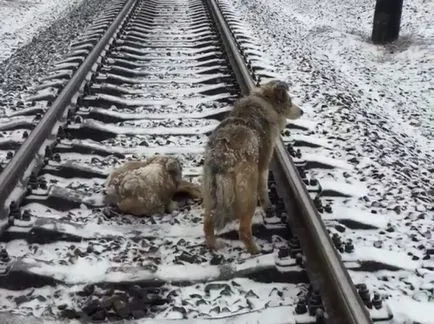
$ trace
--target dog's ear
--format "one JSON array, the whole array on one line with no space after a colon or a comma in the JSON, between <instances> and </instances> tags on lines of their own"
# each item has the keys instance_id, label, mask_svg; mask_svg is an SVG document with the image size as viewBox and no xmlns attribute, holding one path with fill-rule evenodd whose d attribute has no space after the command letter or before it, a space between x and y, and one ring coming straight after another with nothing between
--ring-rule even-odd
<instances>
[{"instance_id":1,"label":"dog's ear","mask_svg":"<svg viewBox=\"0 0 434 324\"><path fill-rule=\"evenodd\" d=\"M145 163L146 165L154 163L160 159L160 155L159 157L158 153L154 154L153 156L149 157L145 160Z\"/></svg>"},{"instance_id":2,"label":"dog's ear","mask_svg":"<svg viewBox=\"0 0 434 324\"><path fill-rule=\"evenodd\" d=\"M289 87L287 83L283 81L276 81L273 86L273 94L275 99L278 104L281 104L288 100L289 94L288 96Z\"/></svg>"}]
</instances>

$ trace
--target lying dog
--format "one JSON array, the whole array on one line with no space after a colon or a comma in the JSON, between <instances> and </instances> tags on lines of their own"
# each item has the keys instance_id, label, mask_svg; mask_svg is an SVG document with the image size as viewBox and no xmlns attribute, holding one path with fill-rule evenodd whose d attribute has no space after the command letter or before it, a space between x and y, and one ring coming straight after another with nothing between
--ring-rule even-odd
<instances>
[{"instance_id":1,"label":"lying dog","mask_svg":"<svg viewBox=\"0 0 434 324\"><path fill-rule=\"evenodd\" d=\"M228 223L238 218L240 222L239 229L239 237L244 243L248 251L253 254L260 252L253 240L251 227L252 219L259 197L259 203L265 211L273 209L268 196L268 183L269 165L275 145L286 124L286 119L297 119L303 114L302 110L293 104L288 93L288 86L285 82L277 81L271 81L253 90L251 94L239 100L229 115L218 126L209 137L205 152L203 172L203 188L204 230L207 246L212 249L217 249L214 229L220 230Z\"/></svg>"},{"instance_id":2,"label":"lying dog","mask_svg":"<svg viewBox=\"0 0 434 324\"><path fill-rule=\"evenodd\" d=\"M112 172L108 178L106 184L106 192L105 203L117 205L121 212L128 213L138 216L151 216L155 214L161 214L165 212L171 212L176 208L176 204L173 200L174 194L178 192L185 193L195 198L201 198L200 188L195 184L182 180L182 167L180 163L176 158L163 155L156 155L144 161L129 161L124 164Z\"/></svg>"}]
</instances>

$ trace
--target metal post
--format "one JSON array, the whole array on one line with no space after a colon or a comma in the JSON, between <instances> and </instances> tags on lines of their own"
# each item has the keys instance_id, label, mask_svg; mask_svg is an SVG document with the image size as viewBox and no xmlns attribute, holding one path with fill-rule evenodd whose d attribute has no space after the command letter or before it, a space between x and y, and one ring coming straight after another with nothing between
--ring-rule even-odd
<instances>
[{"instance_id":1,"label":"metal post","mask_svg":"<svg viewBox=\"0 0 434 324\"><path fill-rule=\"evenodd\" d=\"M403 0L377 0L376 2L373 26L372 37L371 37L374 44L384 44L396 40L399 36L401 16L402 10Z\"/></svg>"}]
</instances>

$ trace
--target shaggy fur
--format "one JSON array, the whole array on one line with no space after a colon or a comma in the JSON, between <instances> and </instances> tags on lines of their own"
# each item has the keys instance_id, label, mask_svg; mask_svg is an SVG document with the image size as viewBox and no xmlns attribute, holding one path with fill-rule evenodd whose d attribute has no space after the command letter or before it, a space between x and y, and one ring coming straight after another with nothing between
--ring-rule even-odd
<instances>
[{"instance_id":1,"label":"shaggy fur","mask_svg":"<svg viewBox=\"0 0 434 324\"><path fill-rule=\"evenodd\" d=\"M288 86L285 82L277 81L271 81L253 90L251 94L239 100L227 118L223 120L210 136L206 147L203 174L203 188L204 230L207 246L212 249L217 248L214 230L222 229L226 224L236 219L240 220L239 231L239 236L250 253L258 253L258 249L252 238L251 222L258 201L265 211L272 208L268 195L268 184L269 165L276 142L286 124L286 119L297 119L303 114L302 110L293 104L288 93Z\"/></svg>"},{"instance_id":2,"label":"shaggy fur","mask_svg":"<svg viewBox=\"0 0 434 324\"><path fill-rule=\"evenodd\" d=\"M176 158L163 155L157 155L144 161L128 161L120 167L113 171L106 181L106 203L117 205L121 212L128 213L139 216L149 216L173 211L176 207L176 203L172 199L175 193L179 191L189 194L197 199L201 196L199 188L193 184L182 180L182 167L180 163Z\"/></svg>"}]
</instances>

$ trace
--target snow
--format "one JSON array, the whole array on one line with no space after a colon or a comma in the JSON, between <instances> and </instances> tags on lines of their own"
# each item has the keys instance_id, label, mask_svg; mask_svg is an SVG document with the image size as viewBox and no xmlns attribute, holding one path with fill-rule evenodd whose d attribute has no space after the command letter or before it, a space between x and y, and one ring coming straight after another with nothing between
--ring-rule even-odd
<instances>
[{"instance_id":1,"label":"snow","mask_svg":"<svg viewBox=\"0 0 434 324\"><path fill-rule=\"evenodd\" d=\"M187 155L188 153L195 154L203 153L204 149L204 146L198 146L196 141L189 145L177 145L176 141L173 145L158 146L153 143L156 146L138 146L126 147L97 144L96 142L87 139L85 140L62 140L63 144L86 148L105 149L109 152L128 155L133 154L146 157L157 153L160 154L168 154ZM90 165L90 161L94 158L98 158L98 155L83 154L79 156L75 154L68 155L66 152L65 156L76 159L78 158L82 161L87 161Z\"/></svg>"},{"instance_id":2,"label":"snow","mask_svg":"<svg viewBox=\"0 0 434 324\"><path fill-rule=\"evenodd\" d=\"M333 149L332 145L328 142L330 141L320 138L314 137L309 135L295 134L290 137L289 138L284 136L282 138L284 142L286 142L290 139L291 139L297 142L308 143L311 145L315 146L319 146L323 148L332 149Z\"/></svg>"},{"instance_id":3,"label":"snow","mask_svg":"<svg viewBox=\"0 0 434 324\"><path fill-rule=\"evenodd\" d=\"M383 297L387 298L387 305L393 315L391 323L395 324L402 323L433 323L432 316L432 301L429 300L429 293L427 293L432 287L428 279L419 276L415 273L410 273L406 271L389 271L381 270L375 273L369 273L349 270L352 278L357 278L360 282L364 281L370 283L371 288L375 288ZM408 291L408 295L402 293L402 291ZM409 286L413 290L409 291Z\"/></svg>"},{"instance_id":4,"label":"snow","mask_svg":"<svg viewBox=\"0 0 434 324\"><path fill-rule=\"evenodd\" d=\"M152 319L143 319L132 321L130 323L139 324L173 323L173 318L178 318L177 323L187 324L188 323L212 323L219 324L242 323L263 323L273 317L273 323L280 324L286 324L309 322L312 318L307 315L297 315L292 312L293 308L292 304L296 298L295 293L297 286L290 289L286 287L279 287L284 292L283 298L274 293L266 285L257 283L251 280L245 279L238 279L236 283L240 286L249 286L251 291L255 294L271 295L276 302L283 302L288 305L265 306L266 301L262 299L254 309L249 309L241 299L239 294L236 293L226 299L230 298L228 306L235 309L239 308L235 315L231 316L226 315L214 316L208 316L198 319L192 318L186 319L182 319L182 315L170 310L163 314ZM70 305L74 303L73 298L69 294L78 290L83 287L77 286L73 288L60 286L57 292L59 298L52 298L52 288L48 287L33 289L29 289L24 291L29 297L38 296L48 299L53 306L59 306L63 304ZM21 304L26 307L26 312L36 316L40 316L42 311L36 302L37 297ZM197 293L197 290L189 287L179 288L181 297ZM59 321L44 319L42 323L54 324L67 323L74 324L79 322L75 320ZM212 304L208 305L199 304L196 310L207 312L213 308ZM11 297L5 300L5 304L12 308L15 303ZM7 296L19 297L19 295L12 291ZM3 290L0 290L0 296L5 295ZM237 285L232 292L238 292ZM176 302L181 306L181 298ZM19 314L23 313L15 310L13 313ZM221 305L222 299L218 299ZM200 288L204 290L203 284ZM0 320L3 320L1 313ZM205 298L205 292L202 293Z\"/></svg>"},{"instance_id":5,"label":"snow","mask_svg":"<svg viewBox=\"0 0 434 324\"><path fill-rule=\"evenodd\" d=\"M349 208L344 206L334 205L333 209L333 213L329 214L323 214L322 218L324 221L329 220L348 220L375 228L386 228L388 223L392 218L392 216L381 214L376 214L375 216L371 213L364 211L353 210L355 208Z\"/></svg>"},{"instance_id":6,"label":"snow","mask_svg":"<svg viewBox=\"0 0 434 324\"><path fill-rule=\"evenodd\" d=\"M314 162L329 166L336 168L339 168L351 170L353 169L353 166L350 164L341 160L339 160L327 157L321 156L316 155L318 154L312 154L306 153L302 155L303 159L308 161L309 162Z\"/></svg>"},{"instance_id":7,"label":"snow","mask_svg":"<svg viewBox=\"0 0 434 324\"><path fill-rule=\"evenodd\" d=\"M175 106L178 104L182 104L183 110L188 112L196 110L195 106L199 106L210 102L217 101L223 99L228 98L228 95L223 93L224 94L220 94L212 96L205 96L197 98L185 99L181 101L177 98L171 99L151 99L137 98L122 98L115 96L104 94L99 94L97 97L98 100L105 100L115 105L133 107L138 106L143 107L145 111L147 107L152 108L158 108L161 106ZM142 81L146 84L147 83L157 84L164 82L159 79L153 80L147 78ZM85 100L93 99L93 95L88 97L84 97L84 101ZM172 82L180 83L180 81L172 78ZM140 78L133 78L137 81L141 81ZM172 112L175 110L171 107Z\"/></svg>"},{"instance_id":8,"label":"snow","mask_svg":"<svg viewBox=\"0 0 434 324\"><path fill-rule=\"evenodd\" d=\"M89 209L70 209L64 212L49 209L44 205L33 202L26 205L26 209L30 211L32 215L44 215L36 220L31 220L36 226L48 230L57 231L61 233L66 233L80 237L84 239L119 237L132 238L136 237L149 238L155 238L159 236L163 236L169 239L183 238L196 239L201 239L203 234L202 224L196 225L189 223L189 218L200 218L202 210L199 206L194 206L176 227L172 223L150 224L146 226L129 225L124 223L118 224L97 224L96 219L102 215L98 214ZM262 224L263 222L259 212L257 212L252 220L253 224ZM236 229L235 223L230 223L220 232L224 233ZM32 228L23 228L15 226L10 226L9 231L27 231ZM183 216L184 213L175 210L172 214L165 216L169 219L178 216ZM70 222L63 221L68 215L70 219ZM137 222L136 217L131 218ZM78 220L81 224L76 224Z\"/></svg>"},{"instance_id":9,"label":"snow","mask_svg":"<svg viewBox=\"0 0 434 324\"><path fill-rule=\"evenodd\" d=\"M175 127L159 127L153 127L152 122L145 122L141 126L138 121L134 127L129 127L128 122L123 122L123 124L128 124L120 126L104 123L90 119L88 119L81 124L76 124L77 126L93 128L110 132L117 134L142 135L184 135L203 134L210 133L219 124L216 120L211 126L209 122L205 122L205 125L201 126L201 125L195 126L197 125L182 127L179 126ZM188 120L184 122L188 123Z\"/></svg>"},{"instance_id":10,"label":"snow","mask_svg":"<svg viewBox=\"0 0 434 324\"><path fill-rule=\"evenodd\" d=\"M291 312L293 307L283 306L278 306L276 307L271 307L250 312L241 313L234 316L221 318L221 319L216 318L194 319L182 320L184 319L177 319L177 323L186 324L203 324L211 323L222 324L243 323L247 324L254 323L262 323L267 321L271 318L273 318L273 323L280 324L290 324L301 323L297 320L305 316L294 316ZM138 321L141 324L169 324L173 322L172 320L162 318L157 320L150 319Z\"/></svg>"},{"instance_id":11,"label":"snow","mask_svg":"<svg viewBox=\"0 0 434 324\"><path fill-rule=\"evenodd\" d=\"M430 324L434 323L432 316L432 310L433 306L432 302L418 302L408 297L402 297L398 299L393 300L388 303L394 315L394 319L393 323L413 323Z\"/></svg>"},{"instance_id":12,"label":"snow","mask_svg":"<svg viewBox=\"0 0 434 324\"><path fill-rule=\"evenodd\" d=\"M411 257L405 253L392 251L384 249L380 249L373 247L364 247L359 243L354 253L345 254L343 257L343 261L356 261L360 262L367 261L374 261L379 263L406 270L411 271L415 271L420 266L419 262L412 261Z\"/></svg>"},{"instance_id":13,"label":"snow","mask_svg":"<svg viewBox=\"0 0 434 324\"><path fill-rule=\"evenodd\" d=\"M36 33L41 29L45 27L54 20L62 16L63 13L70 8L79 5L83 0L44 0L22 1L0 0L0 54L0 62L8 58L13 51L29 42Z\"/></svg>"},{"instance_id":14,"label":"snow","mask_svg":"<svg viewBox=\"0 0 434 324\"><path fill-rule=\"evenodd\" d=\"M246 253L237 256L243 249L242 243L228 245L223 253L227 257L236 257L237 261L225 263L219 266L214 266L204 263L183 265L173 264L180 252L188 252L201 258L210 258L201 249L202 233L199 227L189 235L192 229L178 225L166 226L167 230L174 232L165 234L161 228L155 230L155 239L148 240L142 230L152 231L152 225L141 226L131 225L129 228L139 230L133 237L122 232L110 233L106 240L102 240L94 235L90 235L87 241L73 243L61 241L44 245L34 244L30 247L24 240L15 240L8 243L7 248L13 258L20 257L30 265L29 271L37 274L48 275L68 284L74 284L75 291L81 287L80 283L99 282L122 282L162 279L168 282L193 280L199 283L182 287L171 287L171 290L180 291L180 296L199 295L207 301L203 304L194 305L194 310L189 316L194 316L196 310L202 313L202 318L223 316L233 314L243 314L247 310L260 312L267 308L295 303L297 294L305 290L304 283L297 286L285 283L263 284L238 277L256 271L266 271L275 267L276 253L267 254L253 257ZM62 292L71 290L61 284L53 288L34 289L32 296L41 295L48 299L46 303L60 305L66 300L70 306L77 303L71 293L67 295ZM230 281L210 281L214 284L229 284L232 288L230 297L205 293L210 279L218 279L227 276L234 278ZM44 307L33 308L35 301L19 305L16 313L40 315ZM151 271L144 269L155 256L162 257L161 264ZM82 257L76 254L77 250L85 251L90 244L98 254L88 253ZM300 271L299 266L281 266L279 271ZM169 318L169 308L157 314L157 318ZM183 302L184 298L173 300L173 306L186 307ZM212 311L216 306L231 309L218 314ZM100 235L104 235L104 226L94 224L95 230L100 230ZM14 293L0 289L0 296L9 296ZM187 225L188 215L177 213ZM53 292L48 289L55 289L60 298L53 298ZM136 251L141 256L141 260L136 260ZM86 230L82 229L79 233L85 236ZM120 229L127 230L128 225L123 225ZM246 304L246 294L251 296ZM188 302L195 303L192 296ZM166 215L163 219L167 219L172 215ZM92 215L83 215L85 219ZM113 231L117 226L110 226ZM306 315L296 316L301 319ZM278 295L276 289L283 293ZM136 222L138 218L130 218ZM61 225L57 221L55 226ZM74 232L68 229L69 234Z\"/></svg>"},{"instance_id":15,"label":"snow","mask_svg":"<svg viewBox=\"0 0 434 324\"><path fill-rule=\"evenodd\" d=\"M313 121L306 119L299 119L295 120L287 120L287 125L291 126L295 126L304 129L309 130L313 130L315 129L316 123Z\"/></svg>"},{"instance_id":16,"label":"snow","mask_svg":"<svg viewBox=\"0 0 434 324\"><path fill-rule=\"evenodd\" d=\"M163 115L160 113L148 113L150 112L138 113L137 112L131 113L125 112L108 109L104 109L93 107L88 111L91 112L100 113L107 116L116 117L120 119L130 120L148 118L152 120L171 119L191 118L194 119L202 119L213 116L217 113L223 113L231 110L231 106L226 106L228 107L210 109L209 111L203 111L199 112L195 111L186 113L168 113ZM87 111L84 108L83 111Z\"/></svg>"},{"instance_id":17,"label":"snow","mask_svg":"<svg viewBox=\"0 0 434 324\"><path fill-rule=\"evenodd\" d=\"M76 263L65 266L62 266L57 264L53 266L48 264L43 267L30 267L28 271L34 273L42 275L49 275L57 280L61 280L68 284L73 284L91 282L89 283L97 282L101 281L104 277L110 264L109 260L103 260L95 262L79 258L81 259L77 259ZM26 261L25 257L22 261Z\"/></svg>"},{"instance_id":18,"label":"snow","mask_svg":"<svg viewBox=\"0 0 434 324\"><path fill-rule=\"evenodd\" d=\"M193 288L192 286L180 288L178 297L175 303L181 306L183 300L195 293L201 295L208 303L208 300L215 300L211 305L201 305L205 311L211 313L203 319L206 324L207 319L214 318L213 322L218 318L222 319L224 323L262 323L261 319L265 318L263 315L273 316L273 323L298 323L312 319L306 315L297 315L286 305L293 304L296 300L296 292L301 288L295 285L277 284L273 289L268 285L260 283L244 278L239 278L235 280L235 284L228 284L225 282L216 282L217 286L219 284L227 285L225 289L231 292L223 297L220 293L223 288L215 289L207 289L207 285L199 285ZM222 315L212 311L215 305L232 310L236 315L230 318L225 310ZM239 290L243 291L248 290L250 294L247 300L240 299L237 293ZM252 313L242 309L245 304L248 304ZM285 310L286 314L283 318L279 316L280 310ZM259 296L268 296L266 299ZM159 316L155 319L164 319ZM236 310L241 308L242 310Z\"/></svg>"},{"instance_id":19,"label":"snow","mask_svg":"<svg viewBox=\"0 0 434 324\"><path fill-rule=\"evenodd\" d=\"M323 195L330 196L337 195L352 196L359 197L363 196L367 193L367 189L363 186L359 184L352 184L341 182L334 180L327 179L327 177L323 177L320 182L321 187L322 191L327 192Z\"/></svg>"}]
</instances>

